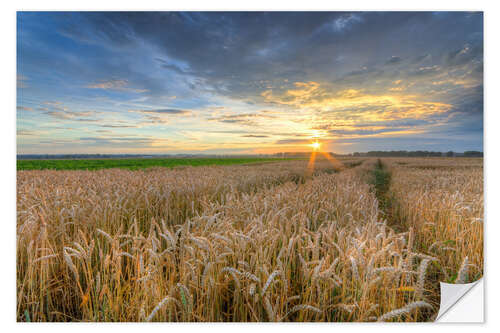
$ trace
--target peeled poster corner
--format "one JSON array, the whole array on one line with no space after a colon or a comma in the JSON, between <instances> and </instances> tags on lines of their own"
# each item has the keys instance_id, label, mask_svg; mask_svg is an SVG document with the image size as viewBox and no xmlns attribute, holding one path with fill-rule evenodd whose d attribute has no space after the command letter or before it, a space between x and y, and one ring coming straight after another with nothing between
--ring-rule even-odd
<instances>
[{"instance_id":1,"label":"peeled poster corner","mask_svg":"<svg viewBox=\"0 0 500 333\"><path fill-rule=\"evenodd\" d=\"M440 308L435 322L442 323L484 323L484 280L482 278L472 283L464 284L451 284L440 282L441 294Z\"/></svg>"},{"instance_id":2,"label":"peeled poster corner","mask_svg":"<svg viewBox=\"0 0 500 333\"><path fill-rule=\"evenodd\" d=\"M484 270L484 58L484 11L390 11L277 11L264 9L255 11L16 11L16 82L11 75L11 86L16 88L16 109L10 108L16 119L16 184L8 196L16 192L15 234L15 301L9 309L16 312L16 322L204 323L279 323L288 329L291 322L370 323L380 327L390 323L483 322L482 292L474 297Z\"/></svg>"}]
</instances>

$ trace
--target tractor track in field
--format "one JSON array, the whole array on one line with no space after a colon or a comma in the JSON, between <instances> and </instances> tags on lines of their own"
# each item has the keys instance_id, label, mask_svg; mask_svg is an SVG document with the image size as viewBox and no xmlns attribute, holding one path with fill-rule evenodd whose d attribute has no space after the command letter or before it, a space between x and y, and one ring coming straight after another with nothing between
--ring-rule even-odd
<instances>
[{"instance_id":1,"label":"tractor track in field","mask_svg":"<svg viewBox=\"0 0 500 333\"><path fill-rule=\"evenodd\" d=\"M387 225L399 232L403 232L407 231L406 218L399 213L399 204L397 199L394 194L390 189L392 177L391 171L385 163L383 163L381 159L378 159L372 172L372 184L374 187L375 194L378 201L381 217L387 221Z\"/></svg>"}]
</instances>

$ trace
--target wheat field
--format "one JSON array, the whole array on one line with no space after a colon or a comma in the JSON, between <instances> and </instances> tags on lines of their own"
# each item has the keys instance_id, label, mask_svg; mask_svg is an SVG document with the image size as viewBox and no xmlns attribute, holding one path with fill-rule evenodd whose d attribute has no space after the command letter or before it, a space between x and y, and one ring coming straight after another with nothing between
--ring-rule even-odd
<instances>
[{"instance_id":1,"label":"wheat field","mask_svg":"<svg viewBox=\"0 0 500 333\"><path fill-rule=\"evenodd\" d=\"M17 321L184 321L207 322L286 321L431 321L439 309L439 282L464 283L480 279L483 268L483 180L482 159L442 158L371 159L351 158L338 161L317 160L313 168L308 161L275 162L256 165L185 167L171 169L157 168L134 171L118 169L91 171L17 171ZM379 186L376 172L381 165L390 182Z\"/></svg>"}]
</instances>

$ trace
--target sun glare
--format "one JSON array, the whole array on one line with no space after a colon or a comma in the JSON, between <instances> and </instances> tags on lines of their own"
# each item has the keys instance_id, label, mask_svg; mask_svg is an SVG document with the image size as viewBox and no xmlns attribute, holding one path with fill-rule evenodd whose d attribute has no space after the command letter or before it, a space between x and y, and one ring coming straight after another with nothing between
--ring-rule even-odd
<instances>
[{"instance_id":1,"label":"sun glare","mask_svg":"<svg viewBox=\"0 0 500 333\"><path fill-rule=\"evenodd\" d=\"M320 146L321 148L321 143L320 143L317 141L314 142L310 144L312 145L310 145L313 149L314 150L319 150Z\"/></svg>"}]
</instances>

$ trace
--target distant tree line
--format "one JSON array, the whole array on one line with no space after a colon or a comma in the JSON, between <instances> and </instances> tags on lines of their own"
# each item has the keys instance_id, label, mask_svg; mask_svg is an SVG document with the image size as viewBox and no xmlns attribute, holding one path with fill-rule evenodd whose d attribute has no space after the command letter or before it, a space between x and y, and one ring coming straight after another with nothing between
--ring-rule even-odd
<instances>
[{"instance_id":1,"label":"distant tree line","mask_svg":"<svg viewBox=\"0 0 500 333\"><path fill-rule=\"evenodd\" d=\"M483 157L483 152L477 151L465 151L464 154L464 156L469 157Z\"/></svg>"},{"instance_id":2,"label":"distant tree line","mask_svg":"<svg viewBox=\"0 0 500 333\"><path fill-rule=\"evenodd\" d=\"M357 156L380 157L440 157L444 156L449 157L483 157L483 152L477 151L465 151L464 153L460 153L449 151L445 153L441 152L427 151L409 151L404 150L400 151L371 151L363 153L357 152L353 153L352 156Z\"/></svg>"},{"instance_id":3,"label":"distant tree line","mask_svg":"<svg viewBox=\"0 0 500 333\"><path fill-rule=\"evenodd\" d=\"M283 152L272 154L242 154L234 155L200 154L153 154L149 155L143 154L25 154L17 155L17 159L21 160L26 159L105 159L128 158L227 158L250 157L261 157L290 158L309 158L311 154L310 150L309 152ZM341 154L330 152L327 153L334 157L351 156L384 157L440 157L444 156L449 157L483 157L483 152L477 151L467 151L460 153L451 151L445 152L421 151L379 151L357 152L346 154ZM318 158L321 158L321 154L319 154Z\"/></svg>"},{"instance_id":4,"label":"distant tree line","mask_svg":"<svg viewBox=\"0 0 500 333\"><path fill-rule=\"evenodd\" d=\"M16 156L18 160L26 160L49 159L134 159L141 158L145 159L152 158L168 158L172 159L193 158L237 158L260 157L272 157L271 155L259 154L234 154L230 155L226 154L225 155L217 154L20 154Z\"/></svg>"}]
</instances>

